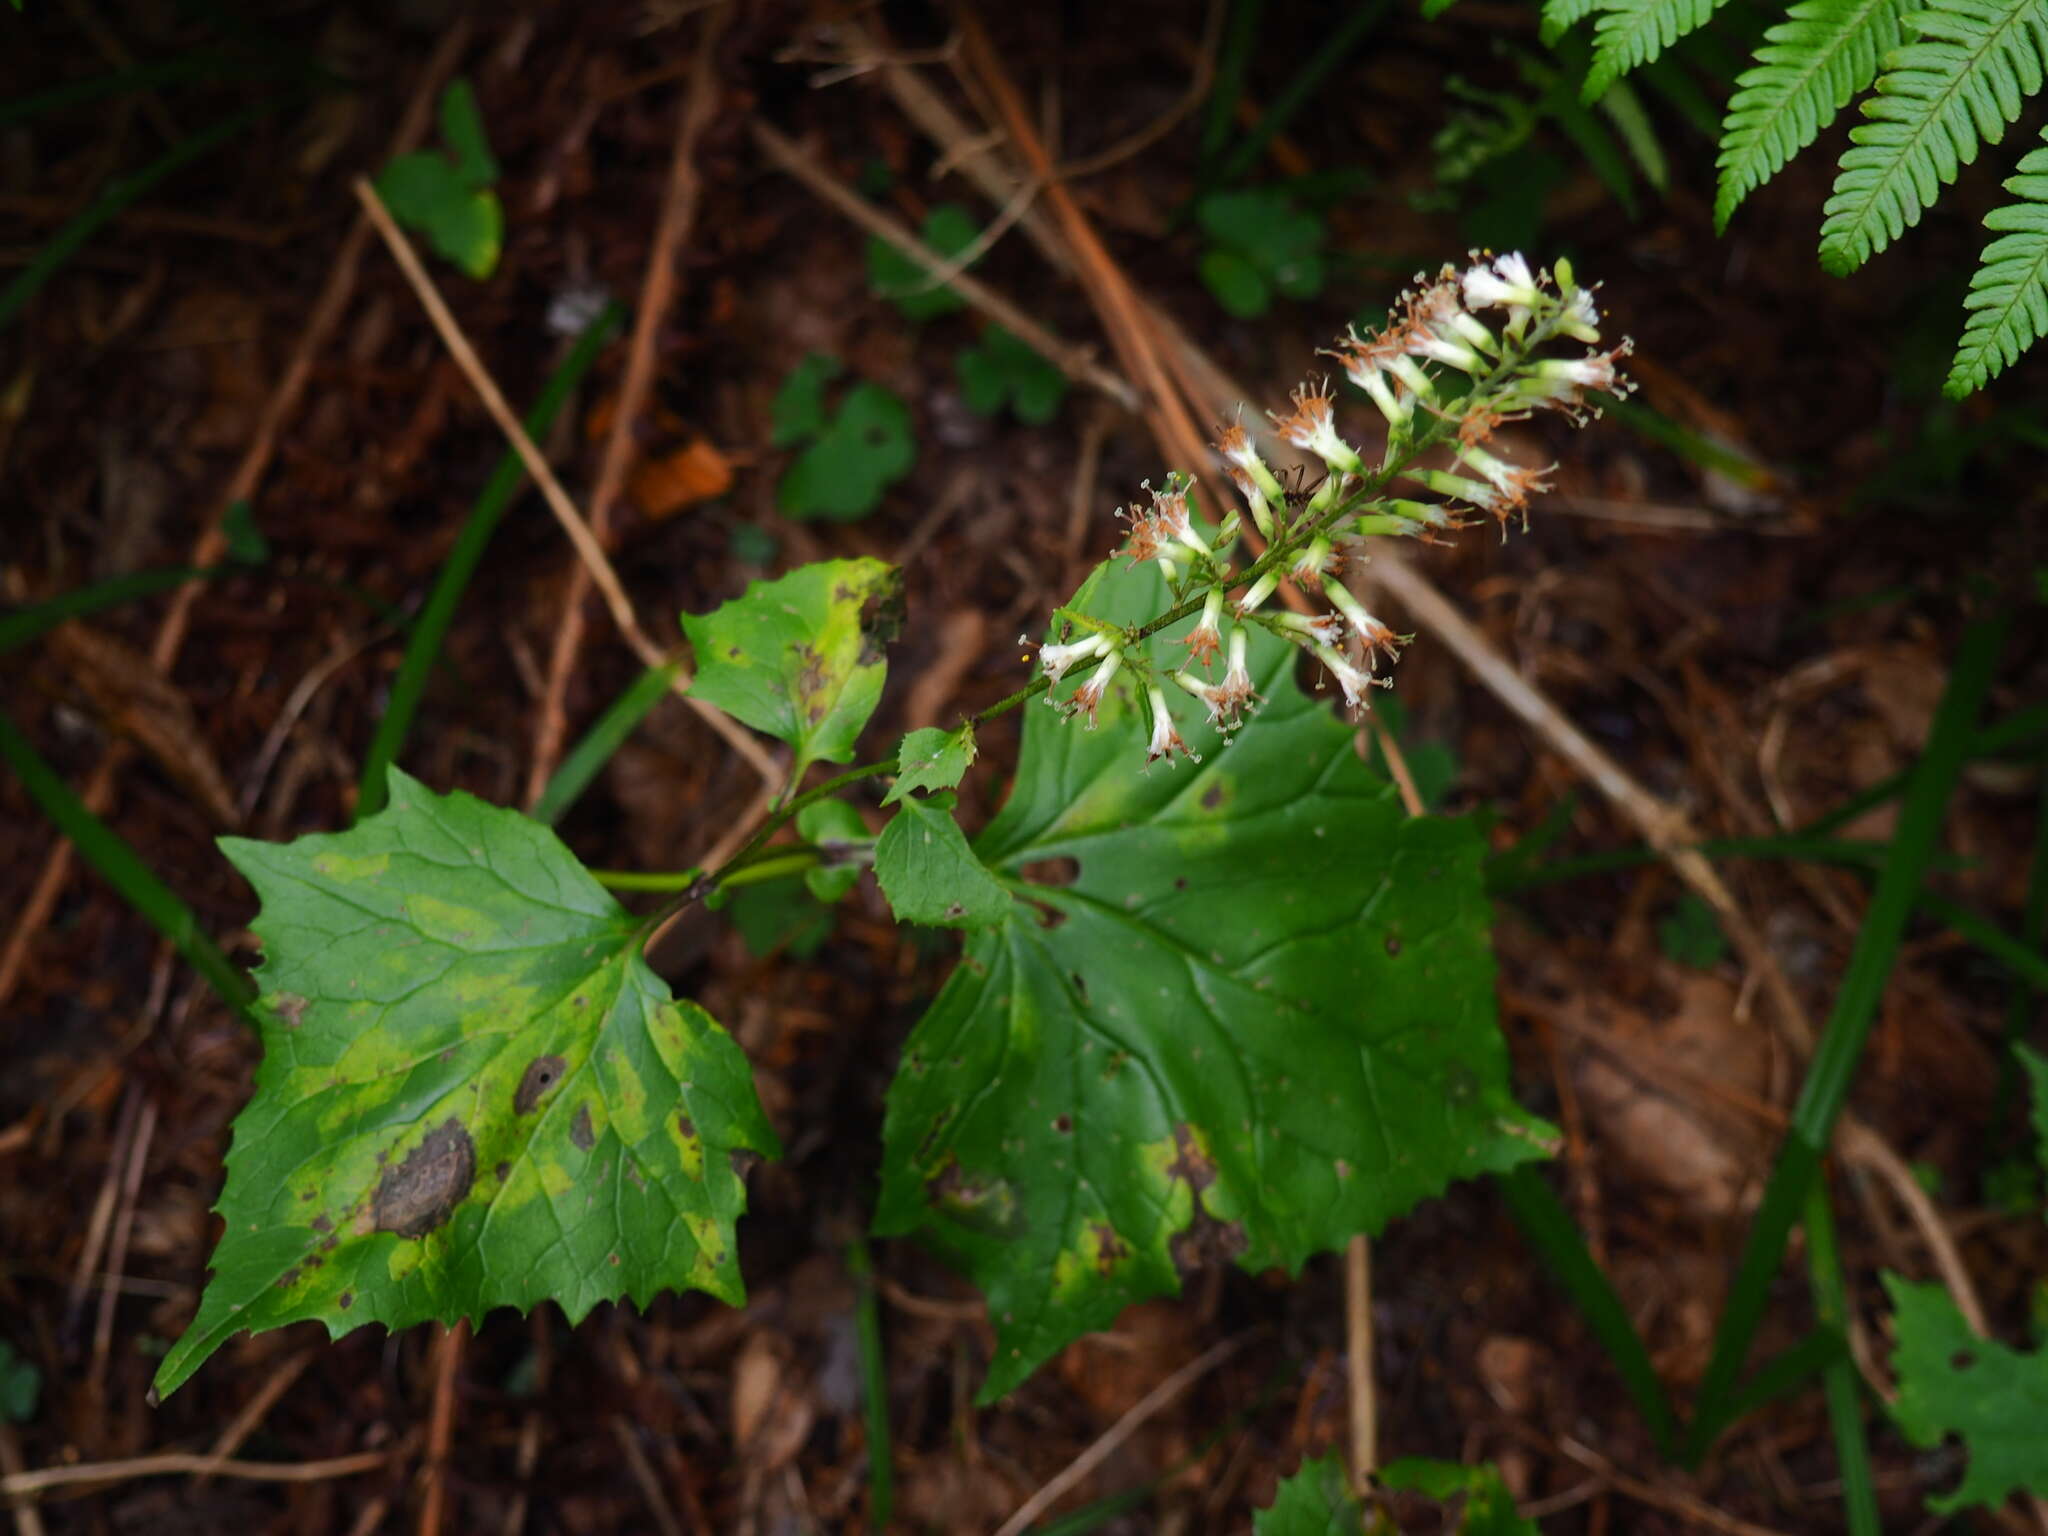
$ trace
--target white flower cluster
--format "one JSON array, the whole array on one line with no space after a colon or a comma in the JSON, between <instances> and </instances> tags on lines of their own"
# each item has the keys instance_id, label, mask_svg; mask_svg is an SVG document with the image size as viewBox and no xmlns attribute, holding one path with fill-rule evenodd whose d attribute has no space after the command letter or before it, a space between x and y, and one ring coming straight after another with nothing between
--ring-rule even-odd
<instances>
[{"instance_id":1,"label":"white flower cluster","mask_svg":"<svg viewBox=\"0 0 2048 1536\"><path fill-rule=\"evenodd\" d=\"M1371 335L1348 333L1334 350L1346 377L1372 400L1388 423L1386 452L1375 466L1340 435L1328 382L1307 383L1293 393L1290 413L1272 418L1275 436L1323 463L1328 473L1313 491L1291 493L1261 457L1241 422L1224 426L1216 447L1261 539L1277 549L1250 580L1229 561L1239 530L1238 513L1229 512L1213 540L1197 528L1188 508L1194 477L1175 471L1146 507L1119 513L1130 524L1126 551L1135 562L1156 561L1179 602L1202 593L1200 617L1185 641L1188 661L1167 679L1204 704L1210 724L1227 737L1244 724L1259 700L1246 667L1247 625L1256 624L1307 650L1338 683L1348 706L1359 709L1408 639L1367 611L1340 579L1340 543L1387 535L1431 538L1469 525L1468 510L1491 515L1505 529L1545 487L1550 469L1513 465L1484 446L1501 424L1549 407L1582 422L1587 394L1627 391L1615 363L1633 349L1627 340L1603 352L1594 292L1576 284L1568 264L1536 272L1521 255L1474 255L1465 271L1448 266L1401 296L1391 322ZM1091 728L1111 680L1128 668L1150 707L1152 730L1146 763L1190 755L1168 706L1167 690L1132 632L1096 623L1076 640L1042 647L1038 661L1051 685L1082 663L1095 669L1060 708L1085 715ZM1322 599L1328 611L1312 615L1264 610L1284 578ZM1441 368L1467 374L1470 385L1453 400L1437 387ZM1395 479L1410 480L1441 499L1424 501L1385 494ZM1440 443L1452 450L1452 468L1422 467L1417 459ZM1559 340L1595 349L1574 357L1538 355ZM1227 650L1228 663L1220 683L1202 677Z\"/></svg>"}]
</instances>

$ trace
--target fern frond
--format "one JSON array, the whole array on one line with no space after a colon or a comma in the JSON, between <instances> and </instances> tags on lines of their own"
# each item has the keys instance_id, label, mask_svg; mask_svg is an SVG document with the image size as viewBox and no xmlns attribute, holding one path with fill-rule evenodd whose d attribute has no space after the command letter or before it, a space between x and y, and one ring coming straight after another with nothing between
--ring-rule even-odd
<instances>
[{"instance_id":1,"label":"fern frond","mask_svg":"<svg viewBox=\"0 0 2048 1536\"><path fill-rule=\"evenodd\" d=\"M1546 46L1553 45L1568 30L1595 10L1595 0L1544 0L1539 33Z\"/></svg>"},{"instance_id":2,"label":"fern frond","mask_svg":"<svg viewBox=\"0 0 2048 1536\"><path fill-rule=\"evenodd\" d=\"M2027 154L2003 186L2018 200L1993 210L1983 221L1988 229L2007 232L1987 246L1964 303L1970 315L1945 386L1945 393L1958 400L1995 377L2048 330L2048 145Z\"/></svg>"},{"instance_id":3,"label":"fern frond","mask_svg":"<svg viewBox=\"0 0 2048 1536\"><path fill-rule=\"evenodd\" d=\"M1854 269L1918 221L1923 211L1976 155L1980 142L1997 143L2026 98L2040 92L2048 49L2048 0L1937 0L1934 6L1905 17L1921 39L1896 49L1885 61L1885 72L1863 110L1869 121L1852 132L1825 215L1820 252L1822 264L1837 275Z\"/></svg>"},{"instance_id":4,"label":"fern frond","mask_svg":"<svg viewBox=\"0 0 2048 1536\"><path fill-rule=\"evenodd\" d=\"M1595 26L1595 56L1584 87L1584 100L1596 101L1616 79L1637 66L1654 59L1683 36L1703 26L1725 0L1596 0L1599 12Z\"/></svg>"},{"instance_id":5,"label":"fern frond","mask_svg":"<svg viewBox=\"0 0 2048 1536\"><path fill-rule=\"evenodd\" d=\"M1717 230L1724 230L1737 205L1752 191L1764 184L1826 127L1849 101L1875 79L1881 60L1904 40L1902 18L1913 0L1803 0L1766 33L1752 67L1741 75L1721 128L1715 218Z\"/></svg>"}]
</instances>

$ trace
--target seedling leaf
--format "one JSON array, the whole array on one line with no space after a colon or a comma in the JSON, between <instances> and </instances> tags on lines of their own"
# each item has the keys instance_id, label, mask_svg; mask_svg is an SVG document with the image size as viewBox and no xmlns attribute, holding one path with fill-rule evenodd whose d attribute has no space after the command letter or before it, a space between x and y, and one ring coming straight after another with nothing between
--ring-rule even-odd
<instances>
[{"instance_id":1,"label":"seedling leaf","mask_svg":"<svg viewBox=\"0 0 2048 1536\"><path fill-rule=\"evenodd\" d=\"M953 795L949 791L926 798L906 796L895 818L884 828L875 847L876 878L899 921L940 927L985 928L1001 922L1011 906L1010 895L974 854L952 816Z\"/></svg>"},{"instance_id":2,"label":"seedling leaf","mask_svg":"<svg viewBox=\"0 0 2048 1536\"><path fill-rule=\"evenodd\" d=\"M1351 1491L1342 1462L1334 1453L1316 1460L1304 1461L1295 1474L1281 1482L1272 1505L1253 1514L1254 1536L1357 1536L1362 1529L1363 1510Z\"/></svg>"},{"instance_id":3,"label":"seedling leaf","mask_svg":"<svg viewBox=\"0 0 2048 1536\"><path fill-rule=\"evenodd\" d=\"M1551 1132L1514 1105L1495 1017L1480 834L1470 822L1405 818L1392 790L1355 759L1352 729L1292 682L1293 648L1261 636L1251 666L1267 706L1226 750L1209 731L1182 722L1201 766L1137 773L1128 748L1140 702L1119 681L1091 733L1032 709L1013 796L974 849L1016 895L997 928L970 936L963 959L910 1038L889 1096L878 1232L919 1235L969 1272L987 1294L998 1351L982 1400L1000 1396L1071 1338L1109 1324L1125 1304L1176 1289L1181 1267L1228 1256L1254 1272L1342 1246L1460 1178L1511 1166L1544 1153ZM1165 607L1164 586L1152 567L1098 570L1076 602L1105 621L1130 624ZM1186 655L1170 628L1148 642L1161 668Z\"/></svg>"},{"instance_id":4,"label":"seedling leaf","mask_svg":"<svg viewBox=\"0 0 2048 1536\"><path fill-rule=\"evenodd\" d=\"M2024 1355L1974 1333L1940 1283L1915 1284L1888 1273L1882 1278L1893 1302L1897 1343L1891 1364L1900 1390L1891 1412L1912 1444L1931 1449L1951 1433L1961 1438L1970 1456L1962 1481L1952 1493L1928 1497L1928 1509L1946 1515L1968 1505L1998 1505L2017 1489L2048 1496L2048 1460L2040 1427L2048 1423L2048 1350Z\"/></svg>"},{"instance_id":5,"label":"seedling leaf","mask_svg":"<svg viewBox=\"0 0 2048 1536\"><path fill-rule=\"evenodd\" d=\"M1515 1502L1498 1469L1488 1462L1475 1466L1420 1458L1405 1458L1384 1466L1377 1475L1379 1483L1388 1488L1418 1492L1443 1504L1462 1497L1463 1506L1456 1530L1464 1536L1538 1536L1538 1526L1518 1513Z\"/></svg>"},{"instance_id":6,"label":"seedling leaf","mask_svg":"<svg viewBox=\"0 0 2048 1536\"><path fill-rule=\"evenodd\" d=\"M907 734L897 750L898 778L883 799L883 805L895 803L914 791L929 791L956 788L976 758L977 748L972 725L964 725L952 732L925 727Z\"/></svg>"},{"instance_id":7,"label":"seedling leaf","mask_svg":"<svg viewBox=\"0 0 2048 1536\"><path fill-rule=\"evenodd\" d=\"M927 269L878 236L871 236L867 246L870 283L873 292L890 300L908 320L921 321L963 309L967 302L948 286L935 283ZM922 243L940 255L951 259L967 249L979 235L979 227L965 208L948 202L930 209L921 229Z\"/></svg>"},{"instance_id":8,"label":"seedling leaf","mask_svg":"<svg viewBox=\"0 0 2048 1536\"><path fill-rule=\"evenodd\" d=\"M369 1321L400 1327L557 1299L573 1324L599 1302L688 1287L741 1303L733 1226L746 1201L733 1153L777 1151L741 1050L700 1006L678 1001L640 957L641 929L544 826L461 793L441 797L393 768L388 808L346 832L275 844L223 838L222 848L260 894L262 1057L251 1102L236 1121L219 1212L226 1223L196 1319L161 1362L155 1388L170 1393L232 1334L317 1318L335 1337Z\"/></svg>"},{"instance_id":9,"label":"seedling leaf","mask_svg":"<svg viewBox=\"0 0 2048 1536\"><path fill-rule=\"evenodd\" d=\"M465 186L474 189L488 188L499 178L500 168L491 152L473 88L467 78L457 77L448 85L441 98L438 115L441 137L454 159L455 171Z\"/></svg>"},{"instance_id":10,"label":"seedling leaf","mask_svg":"<svg viewBox=\"0 0 2048 1536\"><path fill-rule=\"evenodd\" d=\"M990 327L979 346L963 350L955 360L965 404L979 415L994 416L1007 403L1022 422L1039 426L1053 419L1066 391L1066 380L1061 371L1005 329Z\"/></svg>"},{"instance_id":11,"label":"seedling leaf","mask_svg":"<svg viewBox=\"0 0 2048 1536\"><path fill-rule=\"evenodd\" d=\"M0 1422L25 1423L34 1417L40 1390L40 1372L33 1363L20 1357L10 1344L0 1339Z\"/></svg>"},{"instance_id":12,"label":"seedling leaf","mask_svg":"<svg viewBox=\"0 0 2048 1536\"><path fill-rule=\"evenodd\" d=\"M863 516L877 507L888 486L908 472L917 454L908 409L900 399L877 384L861 383L848 392L837 415L786 472L777 489L778 507L793 518L850 521Z\"/></svg>"},{"instance_id":13,"label":"seedling leaf","mask_svg":"<svg viewBox=\"0 0 2048 1536\"><path fill-rule=\"evenodd\" d=\"M814 761L849 762L857 738L879 699L886 668L885 647L894 638L901 620L901 576L892 566L872 558L811 563L775 580L751 582L742 596L705 615L682 614L682 625L695 651L698 673L692 692L750 726L789 744L796 752L795 777Z\"/></svg>"},{"instance_id":14,"label":"seedling leaf","mask_svg":"<svg viewBox=\"0 0 2048 1536\"><path fill-rule=\"evenodd\" d=\"M829 354L810 353L791 373L771 405L771 446L788 447L823 433L827 425L825 390L826 384L843 370L840 362Z\"/></svg>"},{"instance_id":15,"label":"seedling leaf","mask_svg":"<svg viewBox=\"0 0 2048 1536\"><path fill-rule=\"evenodd\" d=\"M845 801L830 798L800 809L795 822L800 835L826 853L826 861L805 871L805 884L810 893L828 906L838 901L858 882L865 860L855 852L874 842L857 810Z\"/></svg>"},{"instance_id":16,"label":"seedling leaf","mask_svg":"<svg viewBox=\"0 0 2048 1536\"><path fill-rule=\"evenodd\" d=\"M502 245L502 213L494 192L470 188L448 160L433 152L418 152L396 157L377 178L377 192L398 222L425 235L432 248L468 275L481 281L494 270Z\"/></svg>"}]
</instances>

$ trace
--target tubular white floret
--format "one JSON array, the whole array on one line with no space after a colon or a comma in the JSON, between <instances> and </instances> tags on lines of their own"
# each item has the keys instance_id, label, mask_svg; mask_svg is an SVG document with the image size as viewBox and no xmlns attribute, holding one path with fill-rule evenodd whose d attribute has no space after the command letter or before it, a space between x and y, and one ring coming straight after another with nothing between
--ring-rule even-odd
<instances>
[{"instance_id":1,"label":"tubular white floret","mask_svg":"<svg viewBox=\"0 0 2048 1536\"><path fill-rule=\"evenodd\" d=\"M1334 550L1327 537L1317 536L1304 549L1289 568L1289 574L1299 583L1313 589L1321 586L1324 574L1332 567Z\"/></svg>"},{"instance_id":2,"label":"tubular white floret","mask_svg":"<svg viewBox=\"0 0 2048 1536\"><path fill-rule=\"evenodd\" d=\"M1069 717L1078 712L1086 713L1088 729L1093 730L1097 723L1097 712L1110 682L1123 664L1123 653L1121 649L1112 647L1094 674L1082 684L1065 706L1064 713Z\"/></svg>"},{"instance_id":3,"label":"tubular white floret","mask_svg":"<svg viewBox=\"0 0 2048 1536\"><path fill-rule=\"evenodd\" d=\"M1146 759L1147 766L1163 757L1172 765L1173 754L1177 752L1199 762L1198 757L1189 750L1179 733L1169 709L1163 689L1155 683L1148 686L1147 693L1153 716L1153 728Z\"/></svg>"},{"instance_id":4,"label":"tubular white floret","mask_svg":"<svg viewBox=\"0 0 2048 1536\"><path fill-rule=\"evenodd\" d=\"M1196 627L1183 641L1190 653L1190 662L1207 666L1215 657L1222 643L1220 623L1224 600L1224 590L1219 586L1211 588L1205 597L1201 616Z\"/></svg>"},{"instance_id":5,"label":"tubular white floret","mask_svg":"<svg viewBox=\"0 0 2048 1536\"><path fill-rule=\"evenodd\" d=\"M1240 422L1223 428L1215 445L1233 471L1233 478L1249 499L1254 491L1271 502L1284 500L1284 493L1278 479L1260 457Z\"/></svg>"},{"instance_id":6,"label":"tubular white floret","mask_svg":"<svg viewBox=\"0 0 2048 1536\"><path fill-rule=\"evenodd\" d=\"M1354 666L1330 646L1319 646L1313 651L1317 658L1338 681L1343 692L1347 706L1356 709L1369 709L1368 693L1377 680L1370 674Z\"/></svg>"},{"instance_id":7,"label":"tubular white floret","mask_svg":"<svg viewBox=\"0 0 2048 1536\"><path fill-rule=\"evenodd\" d=\"M1290 612L1275 614L1268 622L1274 627L1291 635L1304 637L1313 646L1332 646L1342 643L1344 636L1344 620L1336 613L1327 613L1311 616Z\"/></svg>"},{"instance_id":8,"label":"tubular white floret","mask_svg":"<svg viewBox=\"0 0 2048 1536\"><path fill-rule=\"evenodd\" d=\"M1102 632L1093 632L1077 641L1065 644L1046 644L1040 648L1039 660L1045 676L1056 684L1072 666L1089 659L1109 654L1115 644Z\"/></svg>"},{"instance_id":9,"label":"tubular white floret","mask_svg":"<svg viewBox=\"0 0 2048 1536\"><path fill-rule=\"evenodd\" d=\"M1269 570L1257 580L1235 604L1235 610L1239 616L1246 616L1256 611L1277 588L1281 574L1276 570Z\"/></svg>"},{"instance_id":10,"label":"tubular white floret","mask_svg":"<svg viewBox=\"0 0 2048 1536\"><path fill-rule=\"evenodd\" d=\"M1292 398L1296 408L1288 417L1275 419L1275 431L1292 445L1314 454L1328 465L1333 473L1355 473L1362 469L1361 457L1336 433L1332 398L1324 385L1304 385L1294 391Z\"/></svg>"},{"instance_id":11,"label":"tubular white floret","mask_svg":"<svg viewBox=\"0 0 2048 1536\"><path fill-rule=\"evenodd\" d=\"M1412 637L1398 635L1390 627L1370 613L1340 581L1326 584L1325 596L1343 616L1364 647L1368 661L1384 653L1389 664L1398 661L1400 648Z\"/></svg>"},{"instance_id":12,"label":"tubular white floret","mask_svg":"<svg viewBox=\"0 0 2048 1536\"><path fill-rule=\"evenodd\" d=\"M1465 466L1480 473L1509 504L1519 506L1525 503L1529 494L1543 491L1548 488L1544 478L1554 466L1539 468L1524 468L1507 463L1475 444L1467 444L1459 450Z\"/></svg>"},{"instance_id":13,"label":"tubular white floret","mask_svg":"<svg viewBox=\"0 0 2048 1536\"><path fill-rule=\"evenodd\" d=\"M1391 427L1399 428L1406 425L1412 417L1414 408L1413 394L1403 394L1389 384L1385 371L1379 363L1370 361L1362 356L1355 356L1346 362L1344 370L1348 379L1371 398Z\"/></svg>"},{"instance_id":14,"label":"tubular white floret","mask_svg":"<svg viewBox=\"0 0 2048 1536\"><path fill-rule=\"evenodd\" d=\"M1599 325L1600 317L1590 289L1574 288L1569 293L1558 321L1559 333L1589 345L1596 345L1600 339Z\"/></svg>"},{"instance_id":15,"label":"tubular white floret","mask_svg":"<svg viewBox=\"0 0 2048 1536\"><path fill-rule=\"evenodd\" d=\"M1524 257L1519 253L1509 253L1495 259L1490 265L1483 261L1477 262L1462 276L1461 285L1465 304L1473 309L1499 307L1528 311L1543 300L1542 289Z\"/></svg>"},{"instance_id":16,"label":"tubular white floret","mask_svg":"<svg viewBox=\"0 0 2048 1536\"><path fill-rule=\"evenodd\" d=\"M1197 678L1186 670L1172 674L1172 680L1205 706L1210 726L1226 734L1236 728L1235 707L1226 688Z\"/></svg>"}]
</instances>

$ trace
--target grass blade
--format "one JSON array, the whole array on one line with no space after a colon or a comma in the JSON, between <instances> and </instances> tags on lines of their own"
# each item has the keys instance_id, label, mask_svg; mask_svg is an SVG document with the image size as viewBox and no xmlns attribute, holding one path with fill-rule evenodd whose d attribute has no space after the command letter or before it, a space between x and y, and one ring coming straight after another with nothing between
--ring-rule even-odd
<instances>
[{"instance_id":1,"label":"grass blade","mask_svg":"<svg viewBox=\"0 0 2048 1536\"><path fill-rule=\"evenodd\" d=\"M597 774L669 690L680 670L679 660L646 669L605 711L560 763L529 814L550 827L557 824Z\"/></svg>"},{"instance_id":2,"label":"grass blade","mask_svg":"<svg viewBox=\"0 0 2048 1536\"><path fill-rule=\"evenodd\" d=\"M1290 81L1272 98L1257 124L1232 147L1214 178L1216 185L1233 186L1246 177L1267 145L1314 96L1325 80L1364 40L1390 8L1389 0L1356 0L1344 17L1329 28L1322 44Z\"/></svg>"},{"instance_id":3,"label":"grass blade","mask_svg":"<svg viewBox=\"0 0 2048 1536\"><path fill-rule=\"evenodd\" d=\"M1974 722L1988 690L2009 620L2002 616L1973 622L1964 634L1922 755L1911 776L1893 843L1879 877L1833 1007L1793 1111L1791 1126L1751 1231L1717 1332L1714 1351L1700 1388L1696 1417L1684 1449L1685 1460L1694 1464L1725 1425L1739 1376L1792 1230L1846 1098L1923 877L1935 851L1947 802L1975 737Z\"/></svg>"},{"instance_id":4,"label":"grass blade","mask_svg":"<svg viewBox=\"0 0 2048 1536\"><path fill-rule=\"evenodd\" d=\"M1835 1330L1824 1326L1813 1331L1769 1360L1753 1374L1735 1396L1730 1411L1731 1422L1741 1419L1754 1410L1802 1387L1806 1381L1845 1355L1846 1347L1843 1336Z\"/></svg>"},{"instance_id":5,"label":"grass blade","mask_svg":"<svg viewBox=\"0 0 2048 1536\"><path fill-rule=\"evenodd\" d=\"M1830 1424L1837 1450L1848 1536L1880 1536L1881 1529L1868 1444L1863 1426L1857 1369L1845 1353L1839 1353L1823 1367L1823 1383ZM1816 1180L1809 1185L1805 1216L1810 1276L1816 1309L1823 1327L1840 1338L1849 1325L1849 1308L1832 1211L1825 1183Z\"/></svg>"},{"instance_id":6,"label":"grass blade","mask_svg":"<svg viewBox=\"0 0 2048 1536\"><path fill-rule=\"evenodd\" d=\"M0 293L0 331L5 329L51 277L98 230L174 173L230 140L270 110L272 103L264 103L230 116L185 139L141 171L110 183L91 204L69 219Z\"/></svg>"},{"instance_id":7,"label":"grass blade","mask_svg":"<svg viewBox=\"0 0 2048 1536\"><path fill-rule=\"evenodd\" d=\"M1981 915L1943 896L1924 891L1918 894L1917 905L1965 939L1974 947L2005 965L2017 979L2036 991L2048 991L2048 957L2038 949L2013 937Z\"/></svg>"},{"instance_id":8,"label":"grass blade","mask_svg":"<svg viewBox=\"0 0 2048 1536\"><path fill-rule=\"evenodd\" d=\"M1609 1357L1631 1399L1665 1455L1675 1447L1680 1426L1642 1340L1614 1288L1591 1255L1574 1221L1539 1174L1525 1165L1497 1176L1495 1182L1525 1235L1578 1308Z\"/></svg>"},{"instance_id":9,"label":"grass blade","mask_svg":"<svg viewBox=\"0 0 2048 1536\"><path fill-rule=\"evenodd\" d=\"M2048 704L2020 710L1978 734L1969 754L1974 758L2004 756L2048 734ZM1804 835L1821 837L1902 793L1912 770L1907 769L1874 783L1798 830Z\"/></svg>"},{"instance_id":10,"label":"grass blade","mask_svg":"<svg viewBox=\"0 0 2048 1536\"><path fill-rule=\"evenodd\" d=\"M223 564L209 567L153 569L115 577L65 592L0 617L0 655L19 648L60 624L143 597L177 588L189 582L209 578L231 568Z\"/></svg>"},{"instance_id":11,"label":"grass blade","mask_svg":"<svg viewBox=\"0 0 2048 1536\"><path fill-rule=\"evenodd\" d=\"M387 771L396 760L413 723L429 675L461 599L496 528L525 483L525 471L516 453L506 450L473 506L414 627L362 767L356 810L357 820L381 810L385 802ZM544 434L625 312L614 302L592 321L547 382L523 424L534 439Z\"/></svg>"},{"instance_id":12,"label":"grass blade","mask_svg":"<svg viewBox=\"0 0 2048 1536\"><path fill-rule=\"evenodd\" d=\"M0 713L0 758L9 764L41 811L133 909L160 932L246 1023L253 990L243 975L205 933L191 909L161 881L129 843L87 807L4 713Z\"/></svg>"}]
</instances>

